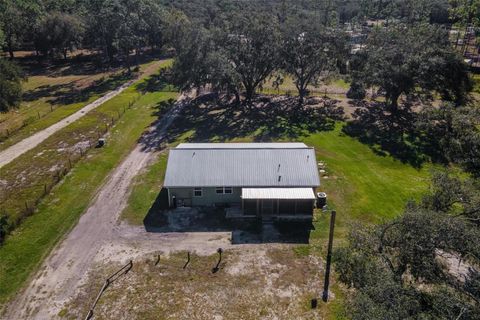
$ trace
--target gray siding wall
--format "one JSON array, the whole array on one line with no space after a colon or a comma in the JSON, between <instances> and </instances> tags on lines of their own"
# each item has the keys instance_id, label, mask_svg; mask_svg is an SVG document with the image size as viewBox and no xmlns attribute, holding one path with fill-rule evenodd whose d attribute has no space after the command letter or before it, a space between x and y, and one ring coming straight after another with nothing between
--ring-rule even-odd
<instances>
[{"instance_id":1,"label":"gray siding wall","mask_svg":"<svg viewBox=\"0 0 480 320\"><path fill-rule=\"evenodd\" d=\"M174 195L177 199L177 202L184 201L185 206L213 206L216 204L241 204L241 188L233 188L233 194L216 194L216 187L203 187L202 190L202 197L194 197L193 192L194 188L170 188L169 191L171 200Z\"/></svg>"}]
</instances>

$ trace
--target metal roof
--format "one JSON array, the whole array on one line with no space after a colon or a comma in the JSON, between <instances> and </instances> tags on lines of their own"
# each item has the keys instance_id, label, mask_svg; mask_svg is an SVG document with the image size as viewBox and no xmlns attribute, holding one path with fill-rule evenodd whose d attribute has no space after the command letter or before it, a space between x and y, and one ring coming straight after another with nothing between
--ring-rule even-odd
<instances>
[{"instance_id":1,"label":"metal roof","mask_svg":"<svg viewBox=\"0 0 480 320\"><path fill-rule=\"evenodd\" d=\"M195 149L188 147L177 148L170 150L164 185L168 188L175 187L215 187L219 186L242 187L314 187L320 184L314 149L306 147L300 148L270 148L266 147L260 148L257 143L243 144L243 148L216 148L214 144L210 144L210 148L203 147Z\"/></svg>"},{"instance_id":2,"label":"metal roof","mask_svg":"<svg viewBox=\"0 0 480 320\"><path fill-rule=\"evenodd\" d=\"M316 199L315 195L312 188L242 188L242 198L245 199Z\"/></svg>"},{"instance_id":3,"label":"metal roof","mask_svg":"<svg viewBox=\"0 0 480 320\"><path fill-rule=\"evenodd\" d=\"M278 142L276 143L182 143L177 146L176 149L276 149L299 148L308 148L304 143Z\"/></svg>"}]
</instances>

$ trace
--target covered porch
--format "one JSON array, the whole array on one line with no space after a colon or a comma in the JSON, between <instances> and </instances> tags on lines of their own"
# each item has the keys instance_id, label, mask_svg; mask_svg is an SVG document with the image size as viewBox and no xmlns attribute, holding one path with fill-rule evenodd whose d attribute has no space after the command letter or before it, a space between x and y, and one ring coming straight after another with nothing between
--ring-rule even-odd
<instances>
[{"instance_id":1,"label":"covered porch","mask_svg":"<svg viewBox=\"0 0 480 320\"><path fill-rule=\"evenodd\" d=\"M227 211L227 217L251 217L266 218L289 219L311 219L316 199L313 188L242 188L241 201L241 208L233 208Z\"/></svg>"}]
</instances>

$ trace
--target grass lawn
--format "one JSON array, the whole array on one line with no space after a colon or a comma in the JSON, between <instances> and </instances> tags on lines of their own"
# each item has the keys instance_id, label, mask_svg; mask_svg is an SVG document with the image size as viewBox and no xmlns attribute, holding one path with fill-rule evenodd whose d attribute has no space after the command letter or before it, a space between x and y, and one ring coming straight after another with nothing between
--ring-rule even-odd
<instances>
[{"instance_id":1,"label":"grass lawn","mask_svg":"<svg viewBox=\"0 0 480 320\"><path fill-rule=\"evenodd\" d=\"M125 74L123 69L109 72L86 70L77 74L73 70L71 75L68 66L55 71L47 70L49 75L37 74L28 77L28 81L23 83L24 99L19 108L6 113L0 113L0 150L3 150L29 136L47 127L72 114L132 78L135 74L129 76ZM149 76L149 67L159 62L153 61L140 65L139 73ZM7 129L9 134L7 137Z\"/></svg>"},{"instance_id":2,"label":"grass lawn","mask_svg":"<svg viewBox=\"0 0 480 320\"><path fill-rule=\"evenodd\" d=\"M474 92L479 95L480 95L480 74L473 74L472 77L474 86L473 87L473 92Z\"/></svg>"},{"instance_id":3,"label":"grass lawn","mask_svg":"<svg viewBox=\"0 0 480 320\"><path fill-rule=\"evenodd\" d=\"M38 267L54 246L75 224L88 205L107 176L122 160L136 144L143 131L156 119L157 103L176 98L177 92L151 92L142 95L132 108L126 112L110 131L106 147L99 149L90 150L87 157L83 158L61 182L44 199L40 204L35 214L25 220L7 239L4 245L0 247L0 306L4 303L22 287L27 279ZM127 90L109 103L101 106L93 113L108 112L116 113L116 109L123 108L125 101L130 101L132 95L140 96L136 86ZM51 139L58 139L58 136L68 137L72 135L72 130L89 124L96 126L98 119L87 116L81 122L75 123L54 135ZM23 156L18 162L27 162L27 158ZM35 164L30 157L30 163Z\"/></svg>"},{"instance_id":4,"label":"grass lawn","mask_svg":"<svg viewBox=\"0 0 480 320\"><path fill-rule=\"evenodd\" d=\"M367 146L341 132L341 124L337 124L334 131L320 132L301 139L308 145L315 147L318 161L324 161L326 165L326 177L322 177L320 190L327 192L329 207L337 210L336 236L337 244L341 243L344 239L350 223L376 223L393 218L401 213L407 201L413 199L417 199L428 189L432 165L426 165L422 168L418 169L387 156L383 157L376 154ZM328 223L329 215L318 212L316 216L318 220L315 224L317 230L311 234L312 243L325 247L328 234Z\"/></svg>"},{"instance_id":5,"label":"grass lawn","mask_svg":"<svg viewBox=\"0 0 480 320\"><path fill-rule=\"evenodd\" d=\"M329 96L332 94L338 94L346 92L350 88L350 84L341 78L336 78L338 79L333 79L326 83L322 83L319 87L309 86L308 89L311 93L311 95L324 95L326 92ZM291 76L285 75L282 83L277 89L273 84L274 79L269 79L263 86L261 93L268 94L286 94L297 95L297 89Z\"/></svg>"}]
</instances>

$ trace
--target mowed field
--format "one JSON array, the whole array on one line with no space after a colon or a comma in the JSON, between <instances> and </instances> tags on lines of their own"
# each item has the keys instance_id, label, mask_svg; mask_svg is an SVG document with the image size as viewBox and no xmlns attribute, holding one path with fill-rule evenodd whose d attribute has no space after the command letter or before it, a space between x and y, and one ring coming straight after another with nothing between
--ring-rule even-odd
<instances>
[{"instance_id":1,"label":"mowed field","mask_svg":"<svg viewBox=\"0 0 480 320\"><path fill-rule=\"evenodd\" d=\"M312 228L309 235L309 244L260 243L232 245L227 248L219 272L213 273L211 269L219 257L213 251L209 254L193 254L191 265L183 269L187 252L174 252L158 243L158 251L147 252L141 259L136 254L132 271L118 279L105 293L99 302L95 314L100 319L108 319L112 314L121 319L177 319L182 318L213 319L274 319L340 319L344 317L343 300L347 291L335 280L335 273L332 280L332 299L326 304L320 302L318 309L310 309L310 299L320 297L323 288L324 266L328 234L329 213L316 210ZM328 130L311 132L305 131L294 138L277 135L273 141L302 141L316 149L317 160L326 163L326 171L321 178L322 185L318 190L327 192L329 209L338 210L334 245L338 246L345 242L348 229L359 223L376 223L390 219L401 213L407 201L417 199L427 190L433 165L427 164L418 169L388 156L379 156L367 146L341 132L344 122L337 122ZM266 139L264 133L272 128L263 127L261 119L256 118L256 124L245 129L244 122L230 119L227 135L221 119L231 112L218 107L198 112L198 107L185 110L184 116L173 125L170 147L184 141L243 141L260 141ZM160 195L167 162L167 153L163 153L135 182L123 218L127 223L144 227L145 220ZM61 312L62 317L74 319L86 311L101 286L104 279L121 265L118 261L113 263L97 264L83 288ZM212 232L209 242L204 245L209 246L222 237Z\"/></svg>"}]
</instances>

